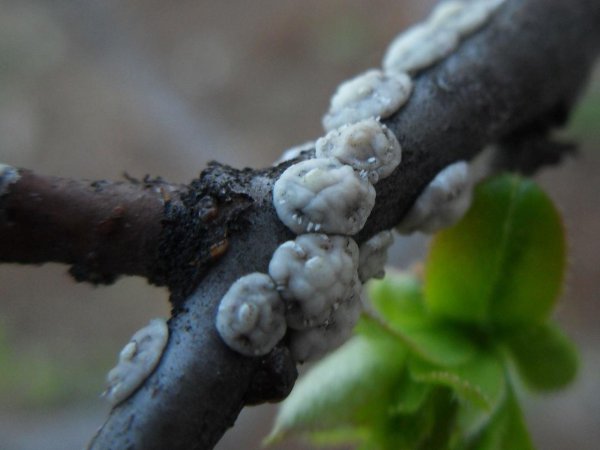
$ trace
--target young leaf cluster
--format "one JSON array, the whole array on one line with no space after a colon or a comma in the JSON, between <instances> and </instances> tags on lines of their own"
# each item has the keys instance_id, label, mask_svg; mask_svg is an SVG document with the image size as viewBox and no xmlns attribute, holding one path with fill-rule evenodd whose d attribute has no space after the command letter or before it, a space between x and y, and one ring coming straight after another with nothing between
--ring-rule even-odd
<instances>
[{"instance_id":1,"label":"young leaf cluster","mask_svg":"<svg viewBox=\"0 0 600 450\"><path fill-rule=\"evenodd\" d=\"M544 391L562 388L573 379L578 365L574 347L548 318L561 290L565 261L564 234L559 216L548 197L531 181L508 174L486 181L477 187L472 208L457 226L441 232L434 238L422 277L414 274L397 273L369 285L373 311L363 315L352 340L313 368L298 384L281 409L269 441L273 442L290 435L301 434L322 445L354 444L361 449L399 450L406 449L491 450L507 449L524 450L533 449L521 412L515 389L521 382L531 389Z\"/></svg>"}]
</instances>

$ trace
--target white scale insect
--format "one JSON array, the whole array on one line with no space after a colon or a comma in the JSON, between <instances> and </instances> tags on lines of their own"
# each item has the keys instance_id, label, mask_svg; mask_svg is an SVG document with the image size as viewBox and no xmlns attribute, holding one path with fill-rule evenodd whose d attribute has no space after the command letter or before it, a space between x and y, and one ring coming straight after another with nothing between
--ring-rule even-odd
<instances>
[{"instance_id":1,"label":"white scale insect","mask_svg":"<svg viewBox=\"0 0 600 450\"><path fill-rule=\"evenodd\" d=\"M409 29L394 39L388 48L383 60L383 67L386 72L393 73L409 73L414 74L435 64L455 51L461 39L471 34L483 26L505 0L479 0L467 1L451 0L442 3L435 9L427 20Z\"/></svg>"},{"instance_id":2,"label":"white scale insect","mask_svg":"<svg viewBox=\"0 0 600 450\"><path fill-rule=\"evenodd\" d=\"M290 351L295 361L302 362L310 361L318 359L341 345L350 337L355 326L358 321L363 307L361 297L361 287L360 282L356 279L352 288L352 295L338 306L332 313L327 323L302 330L290 330L289 343L290 341Z\"/></svg>"},{"instance_id":3,"label":"white scale insect","mask_svg":"<svg viewBox=\"0 0 600 450\"><path fill-rule=\"evenodd\" d=\"M153 371L160 360L168 339L169 332L165 319L152 319L149 324L135 333L119 354L118 364L107 374L107 388L103 395L113 406L117 405L133 394L143 383Z\"/></svg>"},{"instance_id":4,"label":"white scale insect","mask_svg":"<svg viewBox=\"0 0 600 450\"><path fill-rule=\"evenodd\" d=\"M323 232L331 234L354 235L363 227L375 203L375 191L372 185L355 173L351 166L340 164L337 160L329 158L317 158L300 162L291 166L282 173L273 188L273 202L280 220L296 234L315 232Z\"/></svg>"},{"instance_id":5,"label":"white scale insect","mask_svg":"<svg viewBox=\"0 0 600 450\"><path fill-rule=\"evenodd\" d=\"M303 236L281 245L274 254L269 269L272 279L261 273L263 286L272 283L276 288L260 289L261 294L252 294L253 302L268 305L269 317L279 317L279 304L283 305L282 296L288 306L283 325L277 326L270 339L263 336L256 342L248 337L258 322L257 313L239 295L238 280L222 300L217 319L217 328L227 344L242 354L263 354L269 351L285 333L285 319L290 328L289 343L292 354L298 362L314 359L343 342L350 334L363 306L360 297L361 281L382 276L387 250L393 240L390 231L379 233L361 246L358 259L355 251L339 250L318 250L317 240L335 241L348 237L305 234L319 232L331 235L353 236L362 229L374 205L375 191L372 185L392 173L401 162L401 149L396 137L379 120L393 115L409 100L412 90L411 75L428 68L450 55L464 38L481 28L505 0L448 0L437 7L426 21L411 28L394 39L384 57L383 70L370 70L341 84L332 98L329 110L323 119L323 126L329 133L318 140L290 149L280 161L297 158L303 151L315 147L317 157L290 166L276 182L273 191L273 202L280 220L293 232ZM417 231L432 232L455 223L469 208L474 177L467 162L461 161L444 168L425 189L397 228L402 234ZM326 283L334 271L348 288L344 294L344 286Z\"/></svg>"},{"instance_id":6,"label":"white scale insect","mask_svg":"<svg viewBox=\"0 0 600 450\"><path fill-rule=\"evenodd\" d=\"M330 131L345 125L351 124L372 117L386 118L396 112L409 99L412 89L412 82L409 76L403 73L394 73L386 74L379 70L373 69L341 84L332 98L329 111L323 118L322 122L325 130Z\"/></svg>"},{"instance_id":7,"label":"white scale insect","mask_svg":"<svg viewBox=\"0 0 600 450\"><path fill-rule=\"evenodd\" d=\"M432 233L454 225L467 211L471 203L473 183L469 171L469 164L464 161L459 161L448 166L436 175L419 196L410 210L396 228L401 234L407 234L417 231Z\"/></svg>"},{"instance_id":8,"label":"white scale insect","mask_svg":"<svg viewBox=\"0 0 600 450\"><path fill-rule=\"evenodd\" d=\"M375 235L360 246L359 253L359 262L358 273L360 281L364 283L370 279L375 278L382 279L385 274L384 267L387 260L387 250L393 243L393 236L390 231L386 230Z\"/></svg>"},{"instance_id":9,"label":"white scale insect","mask_svg":"<svg viewBox=\"0 0 600 450\"><path fill-rule=\"evenodd\" d=\"M275 284L268 275L260 273L252 273L237 280L230 288L221 301L217 313L216 324L217 330L228 346L240 353L249 356L258 356L266 354L279 342L286 332L285 306L276 289Z\"/></svg>"},{"instance_id":10,"label":"white scale insect","mask_svg":"<svg viewBox=\"0 0 600 450\"><path fill-rule=\"evenodd\" d=\"M393 133L384 125L374 118L369 118L354 124L344 126L331 131L325 136L316 141L316 157L321 158L336 158L340 163L350 165L364 177L374 184L381 178L388 177L401 162L401 150L399 142Z\"/></svg>"},{"instance_id":11,"label":"white scale insect","mask_svg":"<svg viewBox=\"0 0 600 450\"><path fill-rule=\"evenodd\" d=\"M335 307L351 296L353 281L356 276L358 265L358 247L352 238L343 236L328 236L324 234L304 234L279 246L274 253L269 265L269 274L276 284L279 292L286 303L286 318L289 328L302 329L323 324L327 321Z\"/></svg>"}]
</instances>

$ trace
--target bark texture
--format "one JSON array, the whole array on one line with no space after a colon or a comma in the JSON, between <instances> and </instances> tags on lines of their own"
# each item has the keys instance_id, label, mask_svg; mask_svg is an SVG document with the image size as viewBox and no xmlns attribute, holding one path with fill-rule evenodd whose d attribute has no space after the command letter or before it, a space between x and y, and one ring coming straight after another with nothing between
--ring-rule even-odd
<instances>
[{"instance_id":1,"label":"bark texture","mask_svg":"<svg viewBox=\"0 0 600 450\"><path fill-rule=\"evenodd\" d=\"M103 192L82 189L92 196L80 208L66 209L92 234L74 242L68 224L38 208L22 206L31 188L24 180L10 186L0 201L0 238L9 230L18 238L0 240L0 260L32 263L56 260L91 269L91 273L142 275L171 289L173 306L169 342L157 369L134 395L114 409L89 446L94 449L211 449L233 422L244 405L282 399L292 388L297 372L284 343L264 358L247 358L226 348L213 328L217 304L233 282L242 275L257 271L265 272L275 247L294 236L277 218L270 195L275 180L290 163L262 170L237 170L214 163L186 188L172 188L176 194L170 199L137 185L139 199L128 202L127 210L143 203L144 214L132 214L127 222L136 229L122 235L119 245L105 243L96 231L100 223L110 222L120 195L130 198L119 188L103 210L93 208ZM403 148L403 161L391 176L378 183L376 205L364 229L355 237L360 243L377 232L393 227L407 212L417 195L438 172L453 161L473 159L485 145L494 143L507 148L496 161L497 166L528 173L544 165L556 163L571 148L551 142L552 129L564 123L585 82L600 47L600 2L593 0L508 0L488 25L464 41L454 54L417 76L411 100L385 123L397 136ZM100 243L98 262L107 260L109 254L130 253L114 269L100 262L89 265L84 256ZM37 239L41 247L26 244L34 231L43 229L47 219L59 223ZM56 194L58 207L68 208L68 201L48 186L47 190ZM97 281L86 268L79 278ZM59 251L48 242L61 243L66 247ZM302 158L310 157L314 151L307 151Z\"/></svg>"}]
</instances>

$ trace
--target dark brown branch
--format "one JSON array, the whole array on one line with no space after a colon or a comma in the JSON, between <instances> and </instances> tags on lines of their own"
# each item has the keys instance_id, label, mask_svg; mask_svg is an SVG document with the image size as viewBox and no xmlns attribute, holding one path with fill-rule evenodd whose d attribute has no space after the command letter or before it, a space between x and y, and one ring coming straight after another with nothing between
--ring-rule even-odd
<instances>
[{"instance_id":1,"label":"dark brown branch","mask_svg":"<svg viewBox=\"0 0 600 450\"><path fill-rule=\"evenodd\" d=\"M27 264L34 264L52 261L71 265L71 272L76 279L99 283L110 283L120 274L145 276L154 279L158 264L158 250L165 200L177 198L176 187L157 180L135 183L129 182L79 181L40 175L28 170L19 170L20 178L8 187L0 200L0 261Z\"/></svg>"}]
</instances>

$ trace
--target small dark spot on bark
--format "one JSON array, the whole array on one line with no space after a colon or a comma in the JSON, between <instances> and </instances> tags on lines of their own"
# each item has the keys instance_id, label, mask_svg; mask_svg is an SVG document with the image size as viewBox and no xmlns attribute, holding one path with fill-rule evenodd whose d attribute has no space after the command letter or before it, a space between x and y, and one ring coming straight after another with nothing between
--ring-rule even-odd
<instances>
[{"instance_id":1,"label":"small dark spot on bark","mask_svg":"<svg viewBox=\"0 0 600 450\"><path fill-rule=\"evenodd\" d=\"M221 257L227 250L229 246L229 243L227 239L225 239L215 244L211 245L210 250L210 255L213 260L215 260Z\"/></svg>"}]
</instances>

